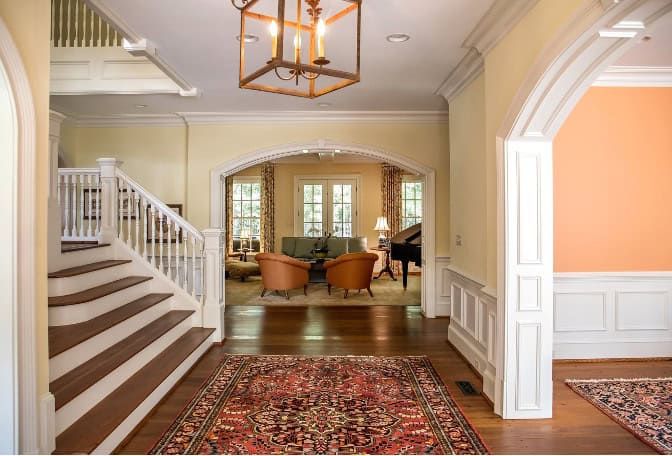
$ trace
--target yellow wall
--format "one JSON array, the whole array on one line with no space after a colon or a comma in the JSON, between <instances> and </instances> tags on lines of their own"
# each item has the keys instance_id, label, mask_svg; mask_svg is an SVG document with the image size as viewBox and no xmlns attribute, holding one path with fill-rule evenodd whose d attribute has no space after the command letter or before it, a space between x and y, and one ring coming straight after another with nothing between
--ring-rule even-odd
<instances>
[{"instance_id":1,"label":"yellow wall","mask_svg":"<svg viewBox=\"0 0 672 456\"><path fill-rule=\"evenodd\" d=\"M451 264L461 271L480 281L485 282L486 276L486 191L485 123L484 76L482 74L460 94L450 105L450 167L451 227L450 233L451 251ZM458 246L455 239L461 235L462 245Z\"/></svg>"},{"instance_id":2,"label":"yellow wall","mask_svg":"<svg viewBox=\"0 0 672 456\"><path fill-rule=\"evenodd\" d=\"M186 216L197 228L205 228L209 225L210 207L210 172L217 166L259 149L294 143L311 142L321 139L371 146L405 156L436 170L436 190L437 256L449 256L449 140L447 123L423 124L352 124L201 125L186 127L91 128L78 128L69 132L68 146L76 150L64 151L70 165L78 167L93 166L97 157L114 156L124 160L122 169L153 193L169 202L183 202L177 199L182 195L184 199ZM362 201L380 201L380 187L366 187L362 193ZM363 219L362 228L366 229L371 222ZM186 180L179 177L186 172Z\"/></svg>"},{"instance_id":3,"label":"yellow wall","mask_svg":"<svg viewBox=\"0 0 672 456\"><path fill-rule=\"evenodd\" d=\"M484 172L478 172L474 169L469 170L479 182L454 184L451 189L454 202L457 195L467 192L474 186L485 188L485 204L486 242L486 251L471 251L475 255L485 255L480 258L471 258L461 264L469 271L476 271L476 266L486 262L485 285L494 289L497 284L497 187L496 164L496 138L515 96L534 63L546 45L572 17L585 0L540 0L535 6L484 58L484 106L485 118L481 119L479 107L465 101L471 91L479 91L477 87L481 82L477 80L459 97L451 103L451 135L460 134L453 131L457 124L465 125L474 121L481 125L469 125L475 135L471 138L452 139L452 144L467 149L480 156L479 150L485 154ZM471 216L462 229L465 233L479 233L481 221ZM485 140L478 136L482 132ZM456 251L455 255L458 259L460 254Z\"/></svg>"},{"instance_id":4,"label":"yellow wall","mask_svg":"<svg viewBox=\"0 0 672 456\"><path fill-rule=\"evenodd\" d=\"M71 128L66 123L62 129L61 152L68 167L97 167L96 159L102 157L116 157L124 163L120 167L131 177L166 203L186 203L186 168L187 140L186 127L138 127L116 128Z\"/></svg>"},{"instance_id":5,"label":"yellow wall","mask_svg":"<svg viewBox=\"0 0 672 456\"><path fill-rule=\"evenodd\" d=\"M36 118L36 171L35 194L36 199L35 230L36 239L35 246L35 289L37 326L36 331L37 337L38 393L42 394L48 392L47 291L47 210L49 149L48 143L49 123L50 23L50 0L24 0L18 1L0 0L0 16L8 28L19 51L31 85Z\"/></svg>"}]
</instances>

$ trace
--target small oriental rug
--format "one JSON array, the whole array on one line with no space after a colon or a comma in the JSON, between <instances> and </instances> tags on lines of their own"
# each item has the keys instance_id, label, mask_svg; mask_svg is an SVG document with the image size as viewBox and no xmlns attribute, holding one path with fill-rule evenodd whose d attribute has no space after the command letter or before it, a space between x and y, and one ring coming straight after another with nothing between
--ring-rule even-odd
<instances>
[{"instance_id":1,"label":"small oriental rug","mask_svg":"<svg viewBox=\"0 0 672 456\"><path fill-rule=\"evenodd\" d=\"M661 454L672 454L672 378L643 378L639 379L565 380L571 389L591 403L608 416Z\"/></svg>"},{"instance_id":2,"label":"small oriental rug","mask_svg":"<svg viewBox=\"0 0 672 456\"><path fill-rule=\"evenodd\" d=\"M151 450L150 454L485 454L488 450L453 399L426 357L327 357L230 355L225 357L190 402Z\"/></svg>"}]
</instances>

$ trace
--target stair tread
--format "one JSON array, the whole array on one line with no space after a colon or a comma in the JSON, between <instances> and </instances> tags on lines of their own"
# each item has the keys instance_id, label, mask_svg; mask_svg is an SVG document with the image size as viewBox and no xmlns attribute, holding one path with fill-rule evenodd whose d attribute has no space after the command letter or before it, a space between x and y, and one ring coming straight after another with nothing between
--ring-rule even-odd
<instances>
[{"instance_id":1,"label":"stair tread","mask_svg":"<svg viewBox=\"0 0 672 456\"><path fill-rule=\"evenodd\" d=\"M69 325L50 327L48 331L49 339L49 357L51 358L75 346L132 317L157 304L173 296L173 293L151 293L111 311L85 322Z\"/></svg>"},{"instance_id":2,"label":"stair tread","mask_svg":"<svg viewBox=\"0 0 672 456\"><path fill-rule=\"evenodd\" d=\"M133 260L105 260L71 268L65 269L48 274L48 278L66 278L88 273L120 265L131 263Z\"/></svg>"},{"instance_id":3,"label":"stair tread","mask_svg":"<svg viewBox=\"0 0 672 456\"><path fill-rule=\"evenodd\" d=\"M120 424L199 346L211 335L214 330L206 328L192 328L131 377L57 437L55 454L73 454L90 453L104 441L116 427Z\"/></svg>"},{"instance_id":4,"label":"stair tread","mask_svg":"<svg viewBox=\"0 0 672 456\"><path fill-rule=\"evenodd\" d=\"M194 313L194 311L184 310L174 310L169 312L112 346L50 383L50 390L55 397L56 406L57 410L80 394L169 331Z\"/></svg>"},{"instance_id":5,"label":"stair tread","mask_svg":"<svg viewBox=\"0 0 672 456\"><path fill-rule=\"evenodd\" d=\"M74 243L72 244L62 244L61 249L61 253L66 253L79 251L100 248L110 246L110 243L94 244L88 244L84 243L78 244Z\"/></svg>"},{"instance_id":6,"label":"stair tread","mask_svg":"<svg viewBox=\"0 0 672 456\"><path fill-rule=\"evenodd\" d=\"M152 279L150 276L131 276L120 279L79 292L67 295L48 297L48 307L72 305L79 304L95 300L124 289Z\"/></svg>"}]
</instances>

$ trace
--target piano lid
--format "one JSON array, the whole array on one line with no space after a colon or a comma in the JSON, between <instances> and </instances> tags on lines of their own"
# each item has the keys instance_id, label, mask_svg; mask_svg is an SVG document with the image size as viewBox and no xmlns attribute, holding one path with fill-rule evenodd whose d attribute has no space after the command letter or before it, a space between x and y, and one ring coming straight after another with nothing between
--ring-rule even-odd
<instances>
[{"instance_id":1,"label":"piano lid","mask_svg":"<svg viewBox=\"0 0 672 456\"><path fill-rule=\"evenodd\" d=\"M389 240L394 244L415 244L420 245L422 242L421 233L422 235L422 225L423 224L419 223L408 228L400 232Z\"/></svg>"}]
</instances>

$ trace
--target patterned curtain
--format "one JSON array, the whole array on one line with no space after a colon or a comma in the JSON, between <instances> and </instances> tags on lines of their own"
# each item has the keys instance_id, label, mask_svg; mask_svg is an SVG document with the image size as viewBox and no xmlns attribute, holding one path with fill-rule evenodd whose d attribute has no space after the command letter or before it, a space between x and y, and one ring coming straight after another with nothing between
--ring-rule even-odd
<instances>
[{"instance_id":1,"label":"patterned curtain","mask_svg":"<svg viewBox=\"0 0 672 456\"><path fill-rule=\"evenodd\" d=\"M260 248L262 252L268 252L273 253L275 250L274 245L275 241L274 200L274 168L273 164L267 163L262 165L261 172L261 237Z\"/></svg>"},{"instance_id":2,"label":"patterned curtain","mask_svg":"<svg viewBox=\"0 0 672 456\"><path fill-rule=\"evenodd\" d=\"M382 165L382 215L386 217L391 231L388 233L388 237L392 237L401 231L402 203L402 184L403 170L393 165Z\"/></svg>"},{"instance_id":3,"label":"patterned curtain","mask_svg":"<svg viewBox=\"0 0 672 456\"><path fill-rule=\"evenodd\" d=\"M233 176L227 176L226 179L226 244L225 257L228 258L228 255L233 252Z\"/></svg>"}]
</instances>

